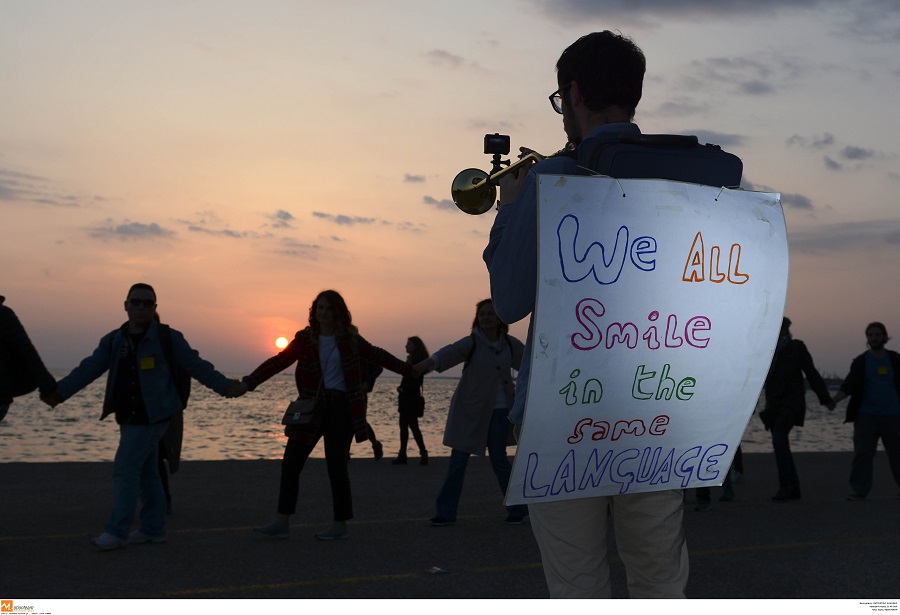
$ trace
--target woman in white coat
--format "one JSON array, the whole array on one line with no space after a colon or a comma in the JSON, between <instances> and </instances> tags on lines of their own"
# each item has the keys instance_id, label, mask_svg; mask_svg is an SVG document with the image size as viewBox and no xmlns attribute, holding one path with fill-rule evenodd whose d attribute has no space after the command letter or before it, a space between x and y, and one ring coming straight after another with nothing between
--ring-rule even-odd
<instances>
[{"instance_id":1,"label":"woman in white coat","mask_svg":"<svg viewBox=\"0 0 900 615\"><path fill-rule=\"evenodd\" d=\"M437 351L429 358L416 365L416 369L421 372L433 370L441 372L464 362L463 373L451 401L443 443L452 449L447 476L436 500L436 516L430 520L433 526L454 525L469 455L484 456L486 447L501 490L505 495L512 469L506 451L511 433L511 424L507 417L513 401L515 388L511 370L519 368L523 356L524 346L520 340L508 335L508 326L497 318L490 298L477 303L471 334ZM506 524L520 524L528 517L525 505L507 506Z\"/></svg>"}]
</instances>

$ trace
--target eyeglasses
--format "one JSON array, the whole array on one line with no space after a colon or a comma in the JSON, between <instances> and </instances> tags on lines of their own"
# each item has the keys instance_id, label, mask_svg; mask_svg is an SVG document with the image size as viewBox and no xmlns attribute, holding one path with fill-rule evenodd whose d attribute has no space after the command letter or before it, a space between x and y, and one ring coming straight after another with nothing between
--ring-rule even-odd
<instances>
[{"instance_id":1,"label":"eyeglasses","mask_svg":"<svg viewBox=\"0 0 900 615\"><path fill-rule=\"evenodd\" d=\"M561 87L550 95L549 98L552 108L559 114L564 113L561 106L563 97L563 92L571 86L573 82L571 82Z\"/></svg>"},{"instance_id":2,"label":"eyeglasses","mask_svg":"<svg viewBox=\"0 0 900 615\"><path fill-rule=\"evenodd\" d=\"M138 307L142 306L146 308L151 308L156 306L155 300L143 299L131 298L128 300L130 307Z\"/></svg>"}]
</instances>

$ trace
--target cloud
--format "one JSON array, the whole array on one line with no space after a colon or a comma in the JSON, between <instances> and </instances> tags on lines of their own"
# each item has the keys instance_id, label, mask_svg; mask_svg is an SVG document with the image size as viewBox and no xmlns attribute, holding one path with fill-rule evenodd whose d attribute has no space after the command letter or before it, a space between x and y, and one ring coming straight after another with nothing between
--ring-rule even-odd
<instances>
[{"instance_id":1,"label":"cloud","mask_svg":"<svg viewBox=\"0 0 900 615\"><path fill-rule=\"evenodd\" d=\"M866 160L874 157L877 155L874 150L851 146L847 146L841 150L840 155L844 158L850 160Z\"/></svg>"},{"instance_id":2,"label":"cloud","mask_svg":"<svg viewBox=\"0 0 900 615\"><path fill-rule=\"evenodd\" d=\"M79 207L85 200L104 200L100 197L88 198L64 193L54 186L50 179L0 167L0 201L27 203L58 207Z\"/></svg>"},{"instance_id":3,"label":"cloud","mask_svg":"<svg viewBox=\"0 0 900 615\"><path fill-rule=\"evenodd\" d=\"M443 49L434 49L423 54L431 65L442 68L447 68L451 70L456 70L464 68L472 68L480 71L485 70L476 62L472 61Z\"/></svg>"},{"instance_id":4,"label":"cloud","mask_svg":"<svg viewBox=\"0 0 900 615\"><path fill-rule=\"evenodd\" d=\"M293 215L284 210L279 210L274 213L267 216L271 221L271 225L273 228L286 229L294 228L292 223L293 223L295 219Z\"/></svg>"},{"instance_id":5,"label":"cloud","mask_svg":"<svg viewBox=\"0 0 900 615\"><path fill-rule=\"evenodd\" d=\"M810 198L804 195L795 193L781 193L781 199L783 205L793 209L809 210L813 209L813 204Z\"/></svg>"},{"instance_id":6,"label":"cloud","mask_svg":"<svg viewBox=\"0 0 900 615\"><path fill-rule=\"evenodd\" d=\"M816 254L824 252L856 252L881 248L896 251L900 246L900 220L875 220L827 225L815 228L789 232L789 244L791 250L803 253Z\"/></svg>"},{"instance_id":7,"label":"cloud","mask_svg":"<svg viewBox=\"0 0 900 615\"><path fill-rule=\"evenodd\" d=\"M99 239L118 239L124 241L155 239L168 239L176 236L176 232L164 228L155 223L151 223L147 224L139 222L132 222L128 221L118 224L113 223L112 220L107 220L107 224L104 226L86 229L90 236Z\"/></svg>"},{"instance_id":8,"label":"cloud","mask_svg":"<svg viewBox=\"0 0 900 615\"><path fill-rule=\"evenodd\" d=\"M273 252L277 254L298 258L312 260L316 260L322 251L321 245L307 243L291 238L283 238L278 241Z\"/></svg>"},{"instance_id":9,"label":"cloud","mask_svg":"<svg viewBox=\"0 0 900 615\"><path fill-rule=\"evenodd\" d=\"M869 148L853 145L844 145L831 133L824 134L811 137L804 137L796 134L785 140L788 147L796 146L809 151L829 151L822 157L826 169L836 172L844 171L846 169L856 170L865 167L863 163L893 159L896 156ZM849 167L843 161L854 163Z\"/></svg>"},{"instance_id":10,"label":"cloud","mask_svg":"<svg viewBox=\"0 0 900 615\"><path fill-rule=\"evenodd\" d=\"M792 135L786 142L788 146L792 146L796 145L802 148L807 149L820 150L834 145L835 141L834 135L830 133L825 133L820 136L809 137L809 138L798 135Z\"/></svg>"},{"instance_id":11,"label":"cloud","mask_svg":"<svg viewBox=\"0 0 900 615\"><path fill-rule=\"evenodd\" d=\"M204 234L217 237L223 237L239 239L251 237L252 238L258 238L262 236L257 233L244 231L235 231L228 229L213 229L194 224L188 224L187 229L191 232Z\"/></svg>"},{"instance_id":12,"label":"cloud","mask_svg":"<svg viewBox=\"0 0 900 615\"><path fill-rule=\"evenodd\" d=\"M403 178L404 183L422 183L426 181L426 176L422 175L416 175L405 173Z\"/></svg>"},{"instance_id":13,"label":"cloud","mask_svg":"<svg viewBox=\"0 0 900 615\"><path fill-rule=\"evenodd\" d=\"M836 9L835 17L849 29L848 34L872 40L896 40L895 20L892 27L884 22L899 14L896 0L855 0L851 4L841 0L757 0L750 2L743 0L680 0L676 2L669 0L575 0L531 0L532 4L550 20L567 25L592 23L603 24L609 22L613 15L617 22L644 27L657 27L668 21L695 22L736 19L770 19L774 16L791 12L804 11L818 15L827 9Z\"/></svg>"},{"instance_id":14,"label":"cloud","mask_svg":"<svg viewBox=\"0 0 900 615\"><path fill-rule=\"evenodd\" d=\"M449 199L443 199L439 200L427 195L423 197L423 203L427 205L433 206L439 209L443 210L456 211L457 208L453 201Z\"/></svg>"},{"instance_id":15,"label":"cloud","mask_svg":"<svg viewBox=\"0 0 900 615\"><path fill-rule=\"evenodd\" d=\"M349 216L341 214L330 214L323 212L313 212L312 216L343 226L353 226L359 224L364 224L368 225L378 222L378 218L374 218L355 216Z\"/></svg>"}]
</instances>

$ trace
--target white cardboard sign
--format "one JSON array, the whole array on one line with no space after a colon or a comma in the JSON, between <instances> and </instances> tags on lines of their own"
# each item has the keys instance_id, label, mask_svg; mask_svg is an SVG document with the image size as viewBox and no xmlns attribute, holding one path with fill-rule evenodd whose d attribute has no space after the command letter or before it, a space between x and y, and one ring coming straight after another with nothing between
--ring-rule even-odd
<instances>
[{"instance_id":1,"label":"white cardboard sign","mask_svg":"<svg viewBox=\"0 0 900 615\"><path fill-rule=\"evenodd\" d=\"M783 316L788 276L788 248L780 194L732 190L664 180L620 180L604 177L541 175L538 179L538 280L530 374L524 421L506 501L515 504L716 485L721 485L765 381Z\"/></svg>"}]
</instances>

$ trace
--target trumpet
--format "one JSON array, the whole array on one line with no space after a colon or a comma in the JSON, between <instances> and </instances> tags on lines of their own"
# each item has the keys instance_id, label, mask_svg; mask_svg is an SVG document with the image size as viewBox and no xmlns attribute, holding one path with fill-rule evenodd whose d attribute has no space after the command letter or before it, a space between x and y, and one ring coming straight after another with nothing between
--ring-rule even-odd
<instances>
[{"instance_id":1,"label":"trumpet","mask_svg":"<svg viewBox=\"0 0 900 615\"><path fill-rule=\"evenodd\" d=\"M498 180L509 173L516 171L529 162L539 162L547 158L529 148L521 147L519 159L510 165L508 161L503 161L510 166L500 167L500 157L498 153L494 153L494 166L491 175L479 169L469 168L458 173L451 185L451 194L453 202L462 211L471 215L479 215L487 212L493 207L497 199L496 187ZM574 150L576 145L569 143L563 148L552 156L563 155ZM505 153L509 152L507 140L507 148ZM485 153L492 153L487 150L487 144ZM486 135L486 143L490 135Z\"/></svg>"}]
</instances>

